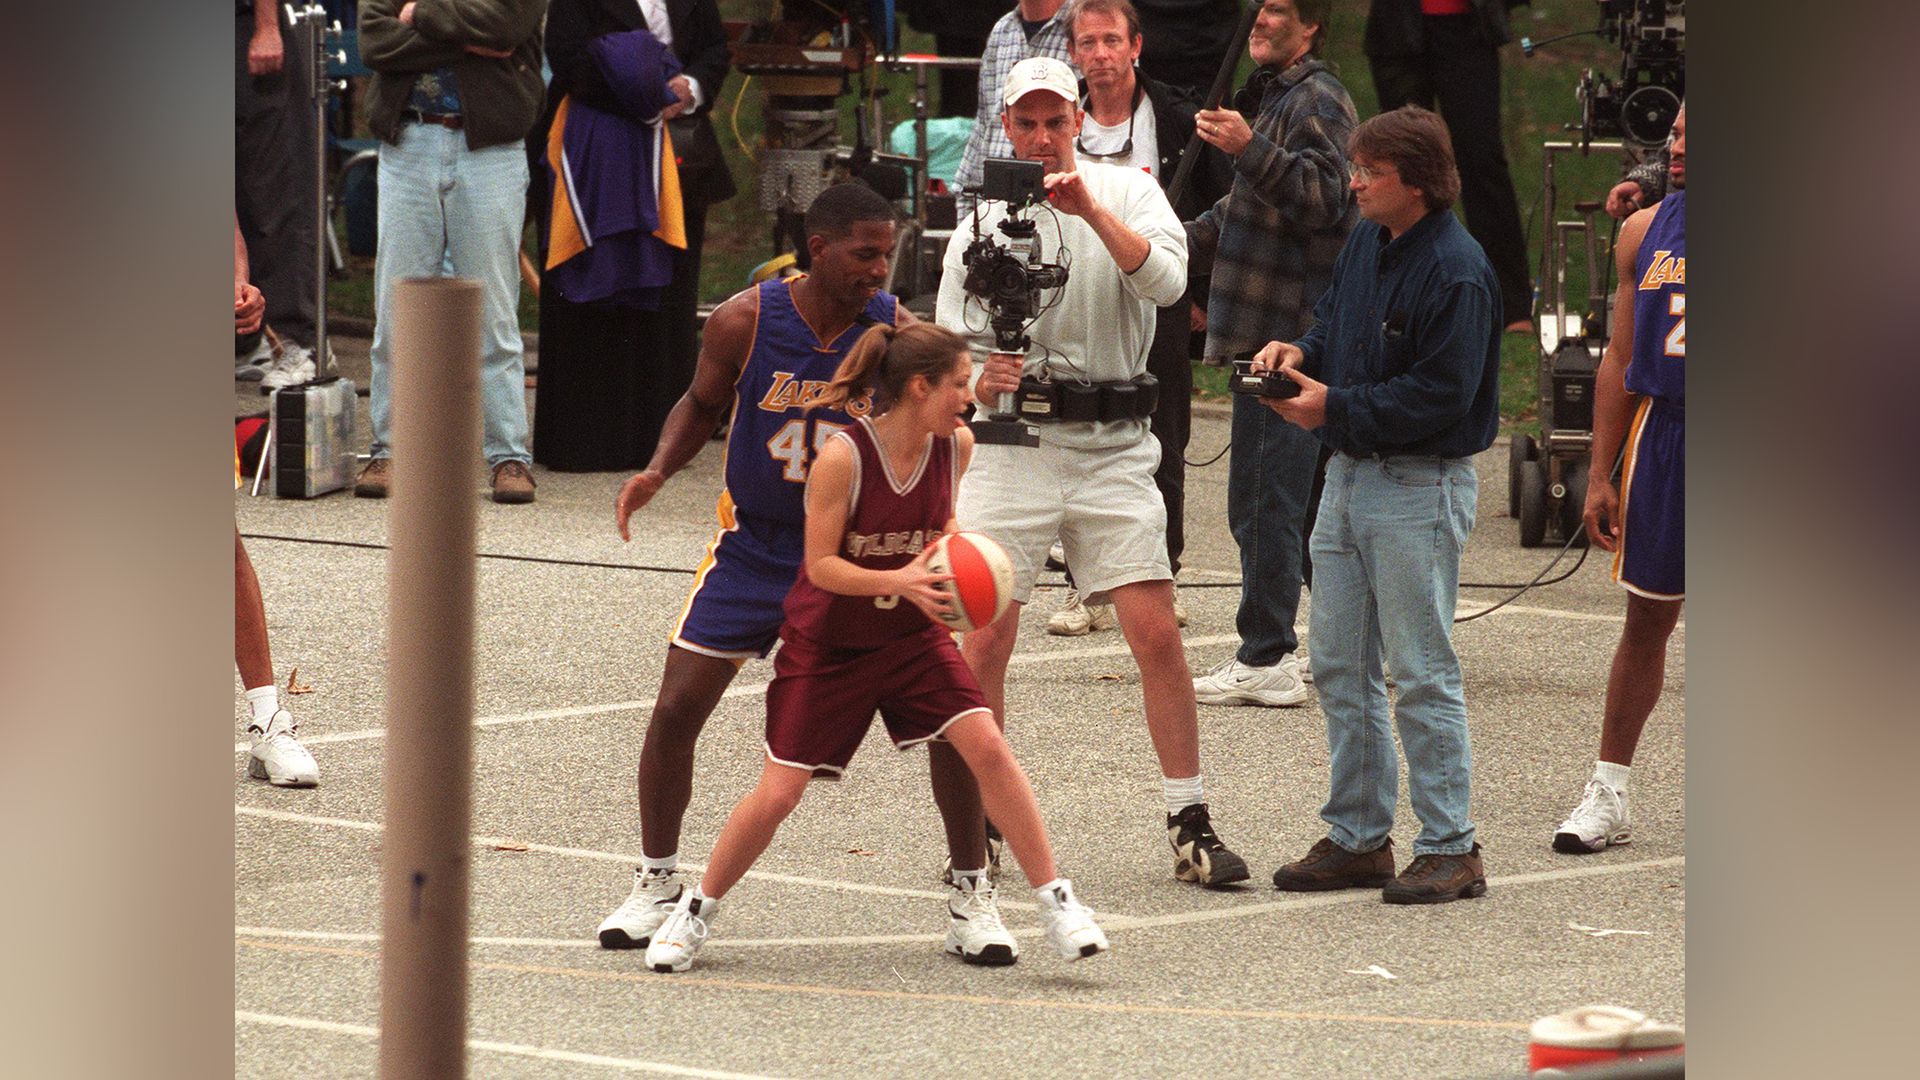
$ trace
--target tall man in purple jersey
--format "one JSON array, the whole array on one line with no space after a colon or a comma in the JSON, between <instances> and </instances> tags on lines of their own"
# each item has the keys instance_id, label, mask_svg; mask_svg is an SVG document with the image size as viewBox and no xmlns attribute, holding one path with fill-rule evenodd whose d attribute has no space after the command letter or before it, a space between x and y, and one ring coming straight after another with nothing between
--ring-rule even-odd
<instances>
[{"instance_id":1,"label":"tall man in purple jersey","mask_svg":"<svg viewBox=\"0 0 1920 1080\"><path fill-rule=\"evenodd\" d=\"M1596 379L1592 466L1584 510L1585 526L1592 542L1615 554L1612 576L1629 593L1626 618L1607 684L1599 757L1580 804L1555 832L1552 848L1566 854L1586 854L1631 841L1628 789L1630 767L1643 728L1662 691L1667 647L1684 601L1685 343L1685 103L1673 123L1668 172L1671 193L1657 205L1634 213L1623 225L1616 250L1619 279L1612 333ZM1625 441L1619 491L1606 470Z\"/></svg>"},{"instance_id":2,"label":"tall man in purple jersey","mask_svg":"<svg viewBox=\"0 0 1920 1080\"><path fill-rule=\"evenodd\" d=\"M862 184L842 184L820 194L805 215L812 272L799 279L764 282L723 302L708 319L692 384L668 415L650 465L624 483L615 503L621 539L629 539L629 519L705 446L726 410L732 411L719 525L672 638L637 768L643 856L629 899L601 923L597 934L604 948L643 948L677 902L683 887L676 874L682 819L690 800L695 741L742 662L771 651L783 619L782 605L804 557L804 491L808 471L822 442L871 407L862 399L844 411L807 408L825 389L851 345L875 322L897 323L912 318L883 290L894 245L894 208ZM945 819L955 873L989 864L979 826L984 813L970 773L950 746L931 747L934 798ZM989 900L951 905L968 962L1010 962L1014 941L1002 925Z\"/></svg>"}]
</instances>

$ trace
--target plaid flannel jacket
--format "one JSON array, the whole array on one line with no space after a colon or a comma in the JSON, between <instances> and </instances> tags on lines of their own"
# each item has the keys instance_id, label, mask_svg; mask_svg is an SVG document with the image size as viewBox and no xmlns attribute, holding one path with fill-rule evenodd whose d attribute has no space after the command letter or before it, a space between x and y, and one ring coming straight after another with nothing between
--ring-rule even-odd
<instances>
[{"instance_id":1,"label":"plaid flannel jacket","mask_svg":"<svg viewBox=\"0 0 1920 1080\"><path fill-rule=\"evenodd\" d=\"M988 157L1013 157L1012 147L1001 122L1001 94L1012 66L1031 57L1050 56L1070 65L1067 18L1068 5L1063 5L1029 41L1025 33L1017 6L997 22L988 37L979 74L979 96L976 115L955 179L958 187L978 186L983 180L984 162ZM975 201L971 195L957 194L958 215L963 220Z\"/></svg>"},{"instance_id":2,"label":"plaid flannel jacket","mask_svg":"<svg viewBox=\"0 0 1920 1080\"><path fill-rule=\"evenodd\" d=\"M1358 215L1348 185L1347 142L1358 120L1349 94L1326 63L1310 55L1284 70L1260 69L1234 98L1234 107L1249 118L1253 140L1234 162L1234 183L1229 193L1187 227L1190 275L1212 274L1208 300L1207 355L1214 356L1255 349L1272 340L1293 341L1308 329L1316 301L1331 283L1333 265Z\"/></svg>"}]
</instances>

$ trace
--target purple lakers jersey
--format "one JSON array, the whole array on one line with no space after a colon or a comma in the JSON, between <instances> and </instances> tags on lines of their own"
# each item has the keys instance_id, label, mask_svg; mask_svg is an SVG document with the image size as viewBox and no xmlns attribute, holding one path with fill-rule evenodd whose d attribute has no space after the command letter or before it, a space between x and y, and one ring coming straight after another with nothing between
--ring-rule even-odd
<instances>
[{"instance_id":1,"label":"purple lakers jersey","mask_svg":"<svg viewBox=\"0 0 1920 1080\"><path fill-rule=\"evenodd\" d=\"M896 478L878 445L870 420L863 417L832 437L846 440L856 452L851 503L837 554L861 568L886 571L906 566L926 547L939 539L952 512L956 483L952 437L930 437L913 473ZM804 564L785 602L786 635L794 633L837 649L873 649L928 630L945 633L914 605L898 596L848 596L829 592L811 583Z\"/></svg>"},{"instance_id":2,"label":"purple lakers jersey","mask_svg":"<svg viewBox=\"0 0 1920 1080\"><path fill-rule=\"evenodd\" d=\"M871 408L866 397L850 402L846 411L806 407L823 394L852 344L869 328L861 320L844 329L831 341L823 341L794 305L790 280L772 280L757 285L758 307L752 347L737 384L725 465L726 496L739 516L798 526L804 522L804 484L816 452L825 439ZM897 298L882 290L864 307L863 316L875 322L893 324L897 310Z\"/></svg>"},{"instance_id":3,"label":"purple lakers jersey","mask_svg":"<svg viewBox=\"0 0 1920 1080\"><path fill-rule=\"evenodd\" d=\"M1634 347L1624 379L1628 393L1653 397L1677 405L1684 405L1685 296L1685 191L1676 191L1662 200L1638 250L1636 270L1639 276L1634 295Z\"/></svg>"}]
</instances>

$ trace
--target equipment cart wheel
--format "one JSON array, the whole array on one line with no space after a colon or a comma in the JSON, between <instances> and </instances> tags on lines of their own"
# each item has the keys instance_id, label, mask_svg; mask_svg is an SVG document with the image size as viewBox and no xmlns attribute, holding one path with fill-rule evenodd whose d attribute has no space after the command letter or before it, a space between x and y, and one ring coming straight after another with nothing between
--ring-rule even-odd
<instances>
[{"instance_id":1,"label":"equipment cart wheel","mask_svg":"<svg viewBox=\"0 0 1920 1080\"><path fill-rule=\"evenodd\" d=\"M1544 540L1547 524L1547 476L1546 461L1534 460L1525 463L1521 468L1517 518L1519 523L1520 544L1524 547L1539 547Z\"/></svg>"},{"instance_id":2,"label":"equipment cart wheel","mask_svg":"<svg viewBox=\"0 0 1920 1080\"><path fill-rule=\"evenodd\" d=\"M1521 476L1526 464L1537 458L1537 445L1532 435L1523 433L1514 435L1510 441L1509 482L1509 496L1508 513L1509 517L1518 517L1520 502Z\"/></svg>"},{"instance_id":3,"label":"equipment cart wheel","mask_svg":"<svg viewBox=\"0 0 1920 1080\"><path fill-rule=\"evenodd\" d=\"M1589 543L1584 526L1584 505L1588 480L1588 464L1580 460L1563 468L1562 481L1566 492L1561 501L1559 517L1564 539L1572 539L1575 547L1584 547Z\"/></svg>"}]
</instances>

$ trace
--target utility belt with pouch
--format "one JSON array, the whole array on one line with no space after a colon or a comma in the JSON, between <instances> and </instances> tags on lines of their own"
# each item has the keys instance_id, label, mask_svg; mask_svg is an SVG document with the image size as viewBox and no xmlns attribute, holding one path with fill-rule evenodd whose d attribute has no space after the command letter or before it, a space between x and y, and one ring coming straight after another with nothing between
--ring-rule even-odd
<instances>
[{"instance_id":1,"label":"utility belt with pouch","mask_svg":"<svg viewBox=\"0 0 1920 1080\"><path fill-rule=\"evenodd\" d=\"M1130 380L1092 383L1056 382L1031 375L1023 376L1016 397L1016 412L1021 419L1033 422L1100 421L1105 422L1150 418L1158 406L1159 386L1156 376L1144 373Z\"/></svg>"}]
</instances>

